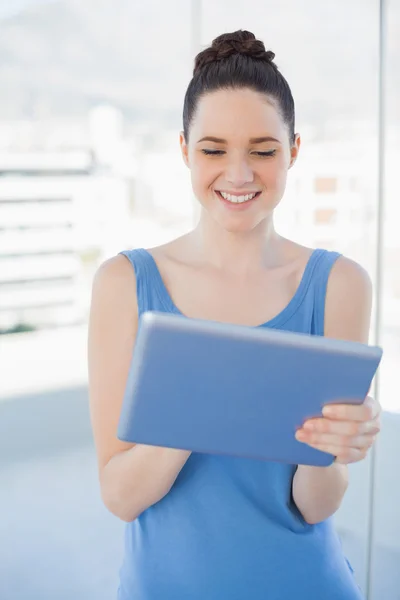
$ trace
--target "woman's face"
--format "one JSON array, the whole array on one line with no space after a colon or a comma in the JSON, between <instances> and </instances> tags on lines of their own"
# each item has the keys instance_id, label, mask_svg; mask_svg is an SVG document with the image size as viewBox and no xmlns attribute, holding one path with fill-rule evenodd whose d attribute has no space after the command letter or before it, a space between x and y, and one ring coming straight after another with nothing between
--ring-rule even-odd
<instances>
[{"instance_id":1,"label":"woman's face","mask_svg":"<svg viewBox=\"0 0 400 600\"><path fill-rule=\"evenodd\" d=\"M298 135L291 146L287 127L275 106L259 93L249 89L223 90L206 94L200 98L190 130L188 144L181 133L181 147L185 162L190 169L194 193L205 211L223 228L229 231L250 231L270 216L284 194L288 170L295 162L300 146L300 139Z\"/></svg>"}]
</instances>

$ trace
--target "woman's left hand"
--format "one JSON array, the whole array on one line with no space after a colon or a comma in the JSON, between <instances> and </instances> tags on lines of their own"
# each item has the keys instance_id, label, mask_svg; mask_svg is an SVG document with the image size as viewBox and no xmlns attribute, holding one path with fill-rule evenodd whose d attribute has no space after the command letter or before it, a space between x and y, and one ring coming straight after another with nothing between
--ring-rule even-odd
<instances>
[{"instance_id":1,"label":"woman's left hand","mask_svg":"<svg viewBox=\"0 0 400 600\"><path fill-rule=\"evenodd\" d=\"M326 405L323 410L323 418L308 419L296 433L296 439L317 449L334 455L338 463L347 464L357 462L365 458L376 437L380 430L380 418L381 408L377 400L368 396L362 405L334 404Z\"/></svg>"}]
</instances>

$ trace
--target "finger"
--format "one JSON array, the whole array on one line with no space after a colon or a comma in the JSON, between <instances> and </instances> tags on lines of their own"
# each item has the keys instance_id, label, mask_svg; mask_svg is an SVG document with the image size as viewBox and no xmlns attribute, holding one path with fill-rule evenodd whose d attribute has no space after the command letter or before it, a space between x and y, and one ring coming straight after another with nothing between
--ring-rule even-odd
<instances>
[{"instance_id":1,"label":"finger","mask_svg":"<svg viewBox=\"0 0 400 600\"><path fill-rule=\"evenodd\" d=\"M368 448L358 449L360 448L349 448L343 449L343 447L339 447L334 445L321 445L314 448L332 455L335 457L335 462L342 464L348 464L358 462L362 460L366 457L368 452Z\"/></svg>"},{"instance_id":2,"label":"finger","mask_svg":"<svg viewBox=\"0 0 400 600\"><path fill-rule=\"evenodd\" d=\"M335 458L335 462L342 464L346 464L355 463L360 461L366 458L368 451L367 449L362 450L358 449L350 449L349 451L340 453L338 454L334 454Z\"/></svg>"},{"instance_id":3,"label":"finger","mask_svg":"<svg viewBox=\"0 0 400 600\"><path fill-rule=\"evenodd\" d=\"M372 421L363 422L355 421L341 421L325 418L317 418L306 421L303 425L302 429L312 432L338 434L336 435L356 436L366 434L376 435L380 430L380 421L378 417Z\"/></svg>"},{"instance_id":4,"label":"finger","mask_svg":"<svg viewBox=\"0 0 400 600\"><path fill-rule=\"evenodd\" d=\"M362 422L375 420L380 415L381 409L378 401L368 395L364 402L358 405L352 404L330 404L323 407L323 416L328 417L329 419L355 421Z\"/></svg>"},{"instance_id":5,"label":"finger","mask_svg":"<svg viewBox=\"0 0 400 600\"><path fill-rule=\"evenodd\" d=\"M303 430L299 430L296 434L296 439L301 442L314 447L330 446L329 447L335 446L337 450L343 449L345 450L350 448L361 449L367 449L371 447L375 439L375 435L363 435L351 437L347 436L333 434L304 432Z\"/></svg>"}]
</instances>

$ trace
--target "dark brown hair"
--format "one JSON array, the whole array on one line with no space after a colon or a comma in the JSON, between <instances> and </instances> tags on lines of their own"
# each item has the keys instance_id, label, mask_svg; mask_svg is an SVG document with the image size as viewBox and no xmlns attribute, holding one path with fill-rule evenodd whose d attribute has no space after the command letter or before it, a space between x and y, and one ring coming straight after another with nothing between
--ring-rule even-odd
<instances>
[{"instance_id":1,"label":"dark brown hair","mask_svg":"<svg viewBox=\"0 0 400 600\"><path fill-rule=\"evenodd\" d=\"M188 142L190 126L200 97L207 93L224 89L239 89L248 88L264 94L274 102L288 128L291 144L295 138L295 108L292 94L289 85L274 62L275 54L271 51L266 51L263 41L256 39L253 33L244 30L240 30L232 33L223 34L214 39L211 46L202 51L196 56L193 74L185 95L183 113L183 129L185 138Z\"/></svg>"}]
</instances>

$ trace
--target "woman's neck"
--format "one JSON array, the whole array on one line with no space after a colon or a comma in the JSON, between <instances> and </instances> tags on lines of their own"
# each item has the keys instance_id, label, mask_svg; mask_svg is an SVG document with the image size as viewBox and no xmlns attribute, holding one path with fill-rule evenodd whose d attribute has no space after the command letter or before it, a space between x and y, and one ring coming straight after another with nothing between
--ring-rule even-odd
<instances>
[{"instance_id":1,"label":"woman's neck","mask_svg":"<svg viewBox=\"0 0 400 600\"><path fill-rule=\"evenodd\" d=\"M197 254L199 261L207 263L219 269L223 269L238 274L243 274L253 271L258 271L262 268L282 265L283 255L283 240L275 231L272 218L264 221L251 231L243 232L229 232L220 227L218 223L205 216L201 216L199 223L190 236L193 246L193 250Z\"/></svg>"}]
</instances>

